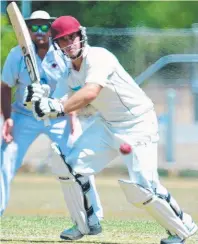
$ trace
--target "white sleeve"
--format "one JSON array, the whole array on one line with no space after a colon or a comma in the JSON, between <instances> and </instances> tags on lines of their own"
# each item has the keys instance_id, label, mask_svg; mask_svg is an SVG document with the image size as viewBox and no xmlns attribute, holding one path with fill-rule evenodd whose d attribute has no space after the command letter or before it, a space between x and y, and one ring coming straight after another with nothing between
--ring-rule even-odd
<instances>
[{"instance_id":1,"label":"white sleeve","mask_svg":"<svg viewBox=\"0 0 198 244\"><path fill-rule=\"evenodd\" d=\"M105 87L108 80L108 76L109 74L108 70L104 67L99 66L95 65L93 66L91 66L88 70L87 76L85 81L86 85L88 83L92 83L100 85L103 87Z\"/></svg>"},{"instance_id":2,"label":"white sleeve","mask_svg":"<svg viewBox=\"0 0 198 244\"><path fill-rule=\"evenodd\" d=\"M109 53L104 52L103 55L103 56L97 53L96 54L96 55L91 57L90 59L88 56L87 70L87 74L86 78L85 83L92 83L102 85L100 86L105 87L107 82L108 82L109 78L113 72L114 62L113 56Z\"/></svg>"},{"instance_id":3,"label":"white sleeve","mask_svg":"<svg viewBox=\"0 0 198 244\"><path fill-rule=\"evenodd\" d=\"M8 55L4 64L2 72L2 78L1 78L3 82L7 84L7 85L11 87L15 86L18 79L19 73L20 59L22 62L22 56L20 55L20 51L19 53L16 46L15 48L12 49Z\"/></svg>"}]
</instances>

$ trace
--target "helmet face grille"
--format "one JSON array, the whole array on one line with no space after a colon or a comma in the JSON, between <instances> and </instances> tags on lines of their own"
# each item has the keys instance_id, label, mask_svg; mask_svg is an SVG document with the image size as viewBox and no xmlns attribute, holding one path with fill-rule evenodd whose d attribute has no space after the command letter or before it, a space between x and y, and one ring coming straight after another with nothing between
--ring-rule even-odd
<instances>
[{"instance_id":1,"label":"helmet face grille","mask_svg":"<svg viewBox=\"0 0 198 244\"><path fill-rule=\"evenodd\" d=\"M80 26L81 33L82 37L83 42L84 40L83 44L85 47L88 43L88 38L86 32L86 27Z\"/></svg>"}]
</instances>

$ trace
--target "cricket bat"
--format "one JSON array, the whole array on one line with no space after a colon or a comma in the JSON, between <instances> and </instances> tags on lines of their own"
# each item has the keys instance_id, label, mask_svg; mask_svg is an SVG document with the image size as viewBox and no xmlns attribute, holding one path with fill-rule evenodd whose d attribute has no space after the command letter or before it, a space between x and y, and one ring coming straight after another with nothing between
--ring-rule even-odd
<instances>
[{"instance_id":1,"label":"cricket bat","mask_svg":"<svg viewBox=\"0 0 198 244\"><path fill-rule=\"evenodd\" d=\"M37 65L35 53L32 41L27 26L23 17L16 3L15 2L11 2L8 6L7 8L7 12L9 16L12 25L17 39L20 46L21 47L24 58L28 73L32 83L40 83L40 79L39 70ZM50 122L49 118L44 120L45 126L49 126Z\"/></svg>"}]
</instances>

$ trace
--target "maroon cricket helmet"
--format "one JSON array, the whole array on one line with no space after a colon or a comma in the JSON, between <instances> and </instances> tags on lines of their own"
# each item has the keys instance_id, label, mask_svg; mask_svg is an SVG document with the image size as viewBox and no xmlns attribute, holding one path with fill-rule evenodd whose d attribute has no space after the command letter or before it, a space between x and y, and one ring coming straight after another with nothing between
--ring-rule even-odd
<instances>
[{"instance_id":1,"label":"maroon cricket helmet","mask_svg":"<svg viewBox=\"0 0 198 244\"><path fill-rule=\"evenodd\" d=\"M61 16L54 21L51 26L52 38L54 40L79 31L81 26L78 20L71 16Z\"/></svg>"}]
</instances>

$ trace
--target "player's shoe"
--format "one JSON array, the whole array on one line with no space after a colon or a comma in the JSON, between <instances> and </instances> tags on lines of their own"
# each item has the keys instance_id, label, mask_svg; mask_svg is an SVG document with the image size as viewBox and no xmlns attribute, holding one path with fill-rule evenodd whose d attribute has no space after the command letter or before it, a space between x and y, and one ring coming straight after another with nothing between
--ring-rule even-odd
<instances>
[{"instance_id":1,"label":"player's shoe","mask_svg":"<svg viewBox=\"0 0 198 244\"><path fill-rule=\"evenodd\" d=\"M62 232L61 231L60 237L61 239L68 240L76 240L80 239L84 236L78 229L76 225L75 224L72 228L66 229Z\"/></svg>"},{"instance_id":2,"label":"player's shoe","mask_svg":"<svg viewBox=\"0 0 198 244\"><path fill-rule=\"evenodd\" d=\"M60 238L66 240L76 240L80 239L85 235L83 234L79 231L77 226L75 224L73 227L65 230L60 234ZM99 223L95 225L88 227L90 228L90 232L86 235L96 235L102 232L102 228L100 224Z\"/></svg>"},{"instance_id":3,"label":"player's shoe","mask_svg":"<svg viewBox=\"0 0 198 244\"><path fill-rule=\"evenodd\" d=\"M193 222L195 221L193 221L191 216L185 213L184 213L183 217L183 221L186 226L188 229L190 233L188 237L189 237L195 234L198 229L198 226ZM176 235L175 236L171 235L168 236L170 237L161 240L160 244L183 244L185 243L185 239L182 240L181 238Z\"/></svg>"},{"instance_id":4,"label":"player's shoe","mask_svg":"<svg viewBox=\"0 0 198 244\"><path fill-rule=\"evenodd\" d=\"M184 244L185 240L183 240L179 237L177 236L173 236L171 235L167 238L165 238L161 240L160 244Z\"/></svg>"},{"instance_id":5,"label":"player's shoe","mask_svg":"<svg viewBox=\"0 0 198 244\"><path fill-rule=\"evenodd\" d=\"M94 226L89 226L90 229L90 233L89 231L88 235L96 235L102 232L102 228L99 222L98 224L92 225Z\"/></svg>"}]
</instances>

